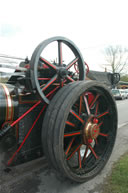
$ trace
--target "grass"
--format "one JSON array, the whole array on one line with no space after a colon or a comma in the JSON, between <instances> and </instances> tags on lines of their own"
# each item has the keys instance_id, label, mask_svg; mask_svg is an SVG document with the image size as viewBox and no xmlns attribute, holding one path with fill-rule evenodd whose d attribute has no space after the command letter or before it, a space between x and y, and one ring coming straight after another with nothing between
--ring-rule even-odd
<instances>
[{"instance_id":1,"label":"grass","mask_svg":"<svg viewBox=\"0 0 128 193\"><path fill-rule=\"evenodd\" d=\"M103 193L128 193L128 153L126 153L126 154L122 156L118 162L113 166L111 175L108 177L106 182L104 186Z\"/></svg>"}]
</instances>

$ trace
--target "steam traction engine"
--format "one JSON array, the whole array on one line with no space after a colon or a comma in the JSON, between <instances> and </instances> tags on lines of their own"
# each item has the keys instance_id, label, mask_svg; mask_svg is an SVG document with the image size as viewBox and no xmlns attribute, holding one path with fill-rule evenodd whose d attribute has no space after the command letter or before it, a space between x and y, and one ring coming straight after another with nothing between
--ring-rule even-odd
<instances>
[{"instance_id":1,"label":"steam traction engine","mask_svg":"<svg viewBox=\"0 0 128 193\"><path fill-rule=\"evenodd\" d=\"M44 41L38 45L33 54L30 61L27 60L20 63L20 66L10 78L6 84L0 83L0 169L10 166L20 164L45 155L49 164L57 171L61 173L70 179L77 182L83 182L92 178L100 172L107 162L111 154L115 142L117 127L117 111L115 102L107 87L96 81L85 80L85 66L83 58L77 46L71 41L63 37L54 37Z\"/></svg>"}]
</instances>

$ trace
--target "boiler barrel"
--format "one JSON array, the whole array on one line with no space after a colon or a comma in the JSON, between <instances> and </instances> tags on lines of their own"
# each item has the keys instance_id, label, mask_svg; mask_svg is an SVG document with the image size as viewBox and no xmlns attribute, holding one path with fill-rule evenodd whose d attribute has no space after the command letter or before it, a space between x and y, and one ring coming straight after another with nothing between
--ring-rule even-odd
<instances>
[{"instance_id":1,"label":"boiler barrel","mask_svg":"<svg viewBox=\"0 0 128 193\"><path fill-rule=\"evenodd\" d=\"M17 112L16 114L18 103L18 99L17 101L16 96L11 94L14 89L14 86L13 85L5 84L0 83L0 123L11 121L13 121L16 117Z\"/></svg>"}]
</instances>

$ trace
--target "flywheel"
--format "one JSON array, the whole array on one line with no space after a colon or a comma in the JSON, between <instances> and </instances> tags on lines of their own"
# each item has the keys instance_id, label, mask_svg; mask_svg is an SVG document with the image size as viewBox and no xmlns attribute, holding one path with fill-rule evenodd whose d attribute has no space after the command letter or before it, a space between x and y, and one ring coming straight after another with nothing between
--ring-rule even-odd
<instances>
[{"instance_id":1,"label":"flywheel","mask_svg":"<svg viewBox=\"0 0 128 193\"><path fill-rule=\"evenodd\" d=\"M56 36L58 37L54 37L47 39L39 44L36 48L31 58L30 65L30 73L32 88L37 90L38 93L43 100L47 103L49 103L49 99L46 95L55 91L57 91L62 87L71 82L73 82L79 80L84 80L86 72L85 71L85 66L84 61L82 55L80 51L74 43L70 40L64 37ZM78 74L76 74L75 68L76 64L78 69Z\"/></svg>"}]
</instances>

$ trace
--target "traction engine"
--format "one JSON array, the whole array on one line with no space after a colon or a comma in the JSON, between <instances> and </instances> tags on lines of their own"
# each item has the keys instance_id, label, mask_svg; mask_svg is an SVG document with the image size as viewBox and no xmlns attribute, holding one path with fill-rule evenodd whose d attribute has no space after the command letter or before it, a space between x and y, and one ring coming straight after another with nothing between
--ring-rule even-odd
<instances>
[{"instance_id":1,"label":"traction engine","mask_svg":"<svg viewBox=\"0 0 128 193\"><path fill-rule=\"evenodd\" d=\"M41 42L36 48L33 53L30 61L28 60L23 61L11 76L6 83L0 83L0 170L2 170L6 167L11 167L38 158L42 156L46 156L47 161L54 169L70 179L77 182L84 182L96 176L103 168L107 162L112 152L115 141L117 129L117 111L115 102L108 88L103 84L97 81L86 80L86 73L85 64L81 53L77 46L70 40L64 37L53 37Z\"/></svg>"}]
</instances>

